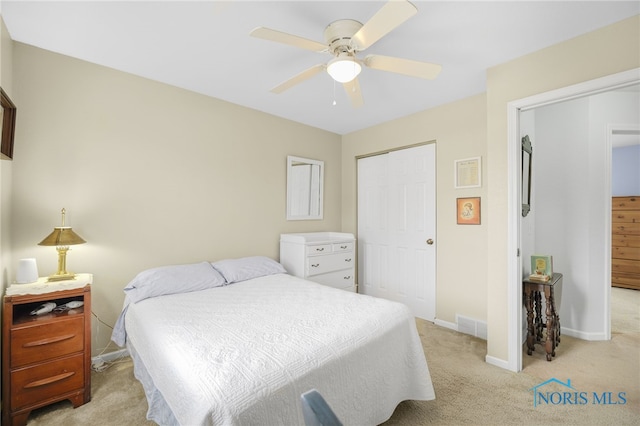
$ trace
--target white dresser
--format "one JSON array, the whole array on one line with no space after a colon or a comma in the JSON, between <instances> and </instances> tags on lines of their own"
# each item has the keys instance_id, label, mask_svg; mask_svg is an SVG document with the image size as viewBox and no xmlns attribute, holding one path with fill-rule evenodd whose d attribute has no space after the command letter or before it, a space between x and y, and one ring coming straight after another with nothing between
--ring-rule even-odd
<instances>
[{"instance_id":1,"label":"white dresser","mask_svg":"<svg viewBox=\"0 0 640 426\"><path fill-rule=\"evenodd\" d=\"M353 235L348 233L328 232L318 232L316 233L303 233L281 234L280 241L280 262L290 274L322 284L349 291L355 291L355 239Z\"/></svg>"}]
</instances>

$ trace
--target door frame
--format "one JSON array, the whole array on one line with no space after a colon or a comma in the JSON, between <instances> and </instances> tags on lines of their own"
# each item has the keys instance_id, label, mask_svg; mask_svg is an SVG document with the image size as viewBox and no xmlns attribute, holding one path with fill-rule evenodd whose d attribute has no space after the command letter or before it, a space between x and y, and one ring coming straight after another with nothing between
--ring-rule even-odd
<instances>
[{"instance_id":1,"label":"door frame","mask_svg":"<svg viewBox=\"0 0 640 426\"><path fill-rule=\"evenodd\" d=\"M521 150L519 112L599 93L640 83L640 68L634 69L524 98L507 103L508 138L507 151L508 158L507 213L508 219L507 223L508 231L507 241L508 313L508 356L507 369L517 372L522 370L522 293L521 289L522 273L522 260L519 254L519 243L521 220L521 163L520 152ZM611 330L610 321L610 286L606 286L601 302L604 304L605 320L604 328L606 339L610 339ZM606 261L605 272L610 270L610 256ZM609 218L605 231L610 234L611 224ZM609 184L607 191L611 191ZM610 169L608 175L610 180Z\"/></svg>"}]
</instances>

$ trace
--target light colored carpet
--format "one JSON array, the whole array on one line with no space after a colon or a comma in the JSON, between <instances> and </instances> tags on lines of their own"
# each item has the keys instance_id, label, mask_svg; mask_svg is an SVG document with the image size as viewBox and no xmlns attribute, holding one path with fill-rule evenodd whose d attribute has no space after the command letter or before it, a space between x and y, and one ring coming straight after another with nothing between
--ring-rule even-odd
<instances>
[{"instance_id":1,"label":"light colored carpet","mask_svg":"<svg viewBox=\"0 0 640 426\"><path fill-rule=\"evenodd\" d=\"M599 425L637 425L640 419L640 291L614 289L612 304L612 340L607 342L589 342L564 336L552 362L547 362L540 346L531 357L523 353L523 372L512 373L485 363L486 344L483 340L442 328L421 320L416 323L424 346L436 393L436 401L404 401L385 425L548 425L552 424ZM134 379L131 361L127 358L104 372L92 374L92 401L74 410L66 401L32 412L28 425L148 425L155 424L145 419L147 404L140 384ZM590 400L588 405L534 405L532 387L552 378L565 382L569 378L575 390L588 392ZM593 405L590 394L594 393L612 392L612 402L621 402L617 398L618 392L625 392L626 404ZM552 391L563 392L563 388L552 388Z\"/></svg>"}]
</instances>

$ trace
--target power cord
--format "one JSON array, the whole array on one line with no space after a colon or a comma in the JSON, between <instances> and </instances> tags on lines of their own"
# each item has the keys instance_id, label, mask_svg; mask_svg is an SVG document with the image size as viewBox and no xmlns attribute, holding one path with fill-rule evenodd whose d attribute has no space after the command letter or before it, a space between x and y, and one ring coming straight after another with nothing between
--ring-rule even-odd
<instances>
[{"instance_id":1,"label":"power cord","mask_svg":"<svg viewBox=\"0 0 640 426\"><path fill-rule=\"evenodd\" d=\"M102 359L102 356L110 345L106 345L99 354L94 357L95 359L91 366L92 371L97 372L103 372L112 366L119 363L123 362L122 360L126 357L126 353L120 356L114 360L110 361L106 361ZM92 315L97 319L98 323L96 326L96 344L98 343L97 340L100 330L100 324L102 324L112 330L113 330L113 326L105 322L92 310Z\"/></svg>"}]
</instances>

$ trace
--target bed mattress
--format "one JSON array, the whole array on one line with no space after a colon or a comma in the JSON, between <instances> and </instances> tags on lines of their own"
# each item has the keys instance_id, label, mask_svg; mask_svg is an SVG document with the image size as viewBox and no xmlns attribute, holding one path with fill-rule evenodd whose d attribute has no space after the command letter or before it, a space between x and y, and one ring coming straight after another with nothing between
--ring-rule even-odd
<instances>
[{"instance_id":1,"label":"bed mattress","mask_svg":"<svg viewBox=\"0 0 640 426\"><path fill-rule=\"evenodd\" d=\"M124 320L127 342L135 348L135 362L143 364L138 367L150 403L149 418L161 424L200 425L303 425L304 421L299 401L301 393L317 388L344 424L379 424L390 417L398 403L404 400L431 400L435 396L423 350L412 314L403 304L331 288L285 274L275 274L207 290L156 297L128 305Z\"/></svg>"}]
</instances>

